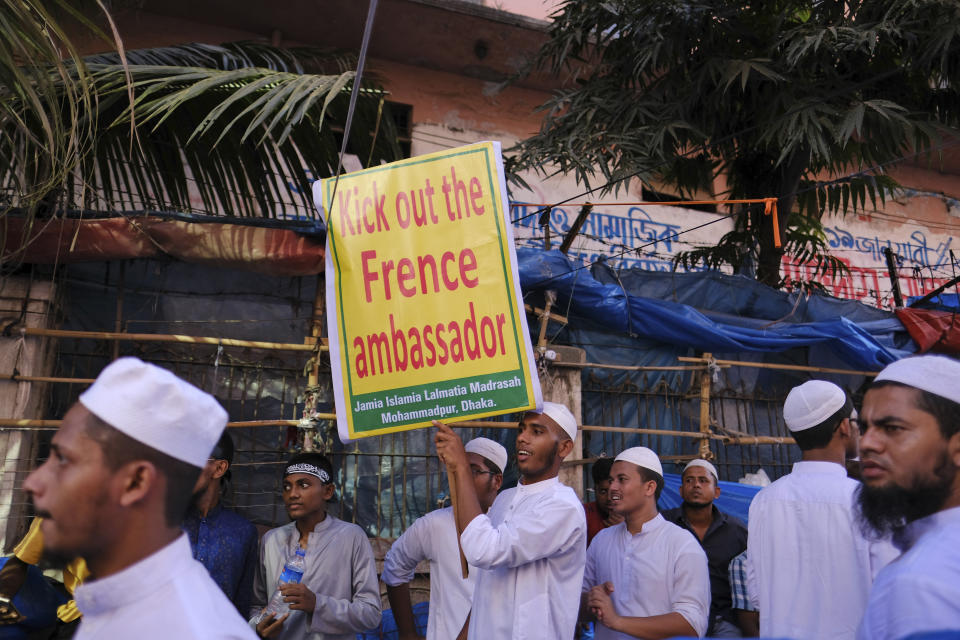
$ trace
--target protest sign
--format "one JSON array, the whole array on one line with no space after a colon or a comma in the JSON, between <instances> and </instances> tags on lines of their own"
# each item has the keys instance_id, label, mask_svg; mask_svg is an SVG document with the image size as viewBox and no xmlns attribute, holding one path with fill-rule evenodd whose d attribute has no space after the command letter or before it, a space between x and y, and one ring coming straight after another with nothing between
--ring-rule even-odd
<instances>
[{"instance_id":1,"label":"protest sign","mask_svg":"<svg viewBox=\"0 0 960 640\"><path fill-rule=\"evenodd\" d=\"M314 186L315 198L327 221L326 282L329 344L339 432L343 440L395 432L429 425L432 420L471 419L528 409L542 403L520 291L499 143L487 142L413 158L319 181Z\"/></svg>"}]
</instances>

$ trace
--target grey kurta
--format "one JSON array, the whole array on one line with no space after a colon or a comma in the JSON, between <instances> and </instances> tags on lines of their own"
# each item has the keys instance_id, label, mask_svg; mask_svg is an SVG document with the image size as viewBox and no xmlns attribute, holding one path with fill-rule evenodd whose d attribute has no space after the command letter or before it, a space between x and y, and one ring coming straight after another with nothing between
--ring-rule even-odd
<instances>
[{"instance_id":1,"label":"grey kurta","mask_svg":"<svg viewBox=\"0 0 960 640\"><path fill-rule=\"evenodd\" d=\"M343 522L328 514L326 518L314 528L309 537L305 557L306 568L302 581L316 596L316 605L312 614L294 610L284 624L279 640L354 640L356 632L378 627L381 615L379 587L372 549L364 531L356 525ZM251 617L255 616L266 603L274 591L285 560L298 543L299 535L294 522L266 532L261 541L259 559L254 582Z\"/></svg>"}]
</instances>

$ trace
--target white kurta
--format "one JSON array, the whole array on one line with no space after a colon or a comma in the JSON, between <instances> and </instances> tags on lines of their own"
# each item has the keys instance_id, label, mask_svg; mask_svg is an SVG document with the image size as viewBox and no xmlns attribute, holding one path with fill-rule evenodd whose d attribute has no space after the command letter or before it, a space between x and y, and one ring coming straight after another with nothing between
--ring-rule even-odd
<instances>
[{"instance_id":1,"label":"white kurta","mask_svg":"<svg viewBox=\"0 0 960 640\"><path fill-rule=\"evenodd\" d=\"M201 563L193 559L187 535L181 534L175 541L139 562L105 578L88 581L77 587L74 596L78 607L83 614L81 624L75 636L76 640L99 640L133 638L138 640L201 639L234 639L255 640L256 636Z\"/></svg>"},{"instance_id":2,"label":"white kurta","mask_svg":"<svg viewBox=\"0 0 960 640\"><path fill-rule=\"evenodd\" d=\"M460 536L467 562L479 568L469 630L469 638L505 640L569 639L573 637L578 613L586 550L586 523L583 507L572 489L553 478L530 485L519 485L503 492L497 497L488 514L474 518Z\"/></svg>"},{"instance_id":3,"label":"white kurta","mask_svg":"<svg viewBox=\"0 0 960 640\"><path fill-rule=\"evenodd\" d=\"M792 472L763 489L754 498L749 509L747 575L752 604L760 610L760 636L828 639L853 639L866 606L871 584L878 571L899 554L888 541L870 542L860 532L853 510L854 494L859 483L847 477L843 466L829 462L800 461L794 464Z\"/></svg>"},{"instance_id":4,"label":"white kurta","mask_svg":"<svg viewBox=\"0 0 960 640\"><path fill-rule=\"evenodd\" d=\"M584 593L594 586L609 582L613 583L614 591L611 595L617 613L622 616L645 617L674 613L681 614L701 638L708 627L711 596L707 557L697 539L688 531L666 520L659 513L655 518L645 523L639 533L631 535L624 522L602 530L595 536L588 549L583 586ZM614 631L597 622L595 631L597 640L629 640L634 636Z\"/></svg>"},{"instance_id":5,"label":"white kurta","mask_svg":"<svg viewBox=\"0 0 960 640\"><path fill-rule=\"evenodd\" d=\"M960 511L960 507L953 507L909 524L898 542L904 551L903 555L880 572L873 586L867 608L857 637L862 640L898 639L921 632L944 630L960 630Z\"/></svg>"},{"instance_id":6,"label":"white kurta","mask_svg":"<svg viewBox=\"0 0 960 640\"><path fill-rule=\"evenodd\" d=\"M396 586L410 582L413 578L417 564L428 559L430 568L430 603L426 639L431 640L449 640L457 637L470 611L477 571L475 567L470 567L468 579L462 577L456 527L452 509L448 507L427 514L415 521L393 544L385 556L381 578L388 586Z\"/></svg>"},{"instance_id":7,"label":"white kurta","mask_svg":"<svg viewBox=\"0 0 960 640\"><path fill-rule=\"evenodd\" d=\"M316 606L311 614L296 610L291 611L277 640L354 640L356 633L377 627L381 620L379 585L372 548L364 530L357 525L339 520L328 513L309 535L304 557L306 568L301 581L316 595ZM251 616L256 615L267 602L276 588L285 562L299 545L300 535L295 522L267 531L261 540L259 564L255 573Z\"/></svg>"}]
</instances>

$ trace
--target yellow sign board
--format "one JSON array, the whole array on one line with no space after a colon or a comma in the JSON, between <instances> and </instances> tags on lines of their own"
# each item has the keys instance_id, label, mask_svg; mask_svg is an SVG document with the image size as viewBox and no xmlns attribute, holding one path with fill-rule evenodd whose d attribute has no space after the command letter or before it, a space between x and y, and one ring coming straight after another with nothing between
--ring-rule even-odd
<instances>
[{"instance_id":1,"label":"yellow sign board","mask_svg":"<svg viewBox=\"0 0 960 640\"><path fill-rule=\"evenodd\" d=\"M542 403L522 304L499 143L485 142L378 166L315 183L315 195L327 221L326 285L330 352L340 437L346 440L428 426L432 420L472 419L532 408Z\"/></svg>"}]
</instances>

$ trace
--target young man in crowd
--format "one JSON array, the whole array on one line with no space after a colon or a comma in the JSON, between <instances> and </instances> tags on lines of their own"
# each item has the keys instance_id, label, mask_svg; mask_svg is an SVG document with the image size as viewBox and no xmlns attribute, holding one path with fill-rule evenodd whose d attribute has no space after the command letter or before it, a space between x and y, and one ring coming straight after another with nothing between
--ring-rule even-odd
<instances>
[{"instance_id":1,"label":"young man in crowd","mask_svg":"<svg viewBox=\"0 0 960 640\"><path fill-rule=\"evenodd\" d=\"M430 567L430 603L426 634L426 640L446 640L456 638L463 627L471 608L477 570L471 566L467 579L462 578L457 531L452 506L429 513L415 521L393 544L385 557L381 579L386 584L388 596L401 640L418 639L414 624L409 587L419 561L428 560ZM489 510L501 487L508 456L503 446L492 440L480 437L469 441L465 446L473 482L481 509L485 513Z\"/></svg>"},{"instance_id":2,"label":"young man in crowd","mask_svg":"<svg viewBox=\"0 0 960 640\"><path fill-rule=\"evenodd\" d=\"M566 406L546 401L541 412L526 412L520 421L516 444L520 483L497 497L487 515L483 514L472 480L472 474L461 439L447 426L438 422L435 440L438 454L454 477L458 487L456 513L463 551L468 562L478 573L469 625L469 638L495 638L499 640L514 638L573 638L586 551L586 524L582 505L573 490L561 484L557 478L562 461L572 450L577 431L576 420Z\"/></svg>"},{"instance_id":3,"label":"young man in crowd","mask_svg":"<svg viewBox=\"0 0 960 640\"><path fill-rule=\"evenodd\" d=\"M285 468L282 479L282 497L291 523L268 531L260 543L260 558L254 580L252 620L260 637L288 640L354 640L357 633L374 628L379 624L381 613L379 589L373 552L366 534L358 525L341 521L327 512L327 503L334 498L333 471L329 460L321 453L301 453L292 457ZM285 564L298 549L304 550L305 570L299 583L277 584ZM259 614L279 586L290 611L282 616L266 615L261 618Z\"/></svg>"},{"instance_id":4,"label":"young man in crowd","mask_svg":"<svg viewBox=\"0 0 960 640\"><path fill-rule=\"evenodd\" d=\"M610 472L613 462L613 458L599 458L592 466L591 472L594 484L595 501L584 504L587 526L587 542L588 546L597 533L604 528L618 524L622 521L622 517L612 511L609 496Z\"/></svg>"},{"instance_id":5,"label":"young man in crowd","mask_svg":"<svg viewBox=\"0 0 960 640\"><path fill-rule=\"evenodd\" d=\"M52 442L49 459L25 479L24 490L31 496L38 516L43 518L44 555L66 561L84 557L91 576L73 593L83 617L75 638L136 638L143 640L178 638L254 638L252 632L203 566L192 558L187 537L180 528L195 482L228 421L226 413L215 399L167 371L133 358L122 358L107 366L67 413Z\"/></svg>"},{"instance_id":6,"label":"young man in crowd","mask_svg":"<svg viewBox=\"0 0 960 640\"><path fill-rule=\"evenodd\" d=\"M214 580L244 617L249 611L254 571L257 563L258 535L256 528L250 521L231 510L224 508L221 502L224 484L229 476L234 450L232 436L225 430L202 470L194 490L193 498L182 526L190 541L193 556L205 566Z\"/></svg>"},{"instance_id":7,"label":"young man in crowd","mask_svg":"<svg viewBox=\"0 0 960 640\"><path fill-rule=\"evenodd\" d=\"M760 491L750 504L748 524L748 589L760 616L760 636L818 639L852 639L864 611L872 581L881 568L897 555L890 542L866 540L854 523L853 497L859 484L846 476L845 461L858 455L859 431L854 424L853 405L843 390L828 381L812 380L792 389L784 402L783 417L802 453L802 460L794 464L792 471Z\"/></svg>"},{"instance_id":8,"label":"young man in crowd","mask_svg":"<svg viewBox=\"0 0 960 640\"><path fill-rule=\"evenodd\" d=\"M705 551L708 561L711 589L710 621L707 632L708 637L741 637L737 619L732 609L728 568L732 559L744 551L747 545L747 529L739 519L721 512L713 503L720 493L716 468L708 461L701 459L694 459L687 464L682 474L680 493L683 502L681 506L662 513L665 519L693 533Z\"/></svg>"},{"instance_id":9,"label":"young man in crowd","mask_svg":"<svg viewBox=\"0 0 960 640\"><path fill-rule=\"evenodd\" d=\"M612 467L610 488L613 510L624 517L624 523L600 531L588 549L583 585L583 613L592 615L597 620L596 639L603 640L635 638L656 639L677 636L703 636L707 628L710 603L710 583L706 555L693 534L669 522L658 512L657 502L663 486L662 468L658 456L647 447L632 447L618 455Z\"/></svg>"},{"instance_id":10,"label":"young man in crowd","mask_svg":"<svg viewBox=\"0 0 960 640\"><path fill-rule=\"evenodd\" d=\"M960 630L960 438L960 362L943 356L921 356L902 359L886 367L876 378L864 397L861 423L864 433L861 439L863 485L858 495L858 510L863 523L875 536L890 534L904 555L881 571L874 584L857 637L863 640L881 640L907 637L933 631Z\"/></svg>"}]
</instances>

